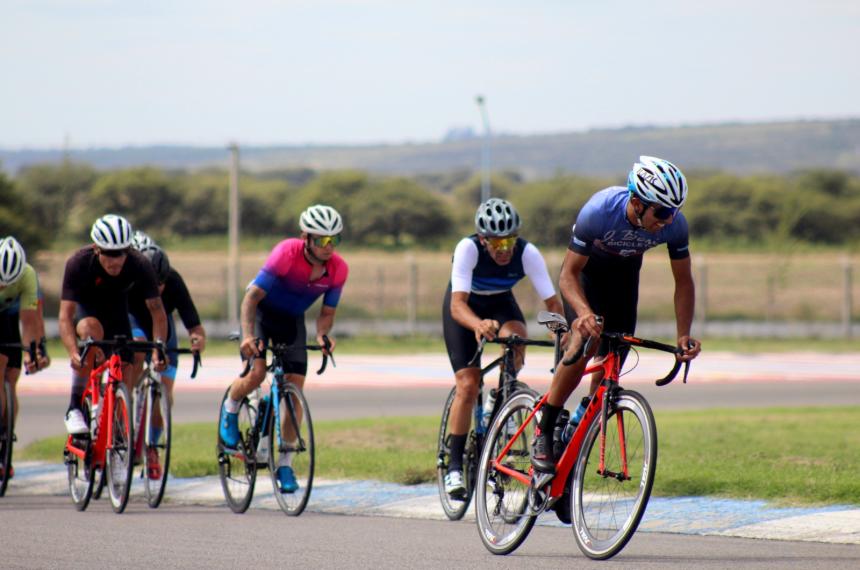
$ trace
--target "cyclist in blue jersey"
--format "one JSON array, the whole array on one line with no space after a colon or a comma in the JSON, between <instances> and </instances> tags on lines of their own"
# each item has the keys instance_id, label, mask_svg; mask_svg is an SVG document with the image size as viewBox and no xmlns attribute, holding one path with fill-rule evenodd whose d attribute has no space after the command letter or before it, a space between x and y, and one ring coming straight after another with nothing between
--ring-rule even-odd
<instances>
[{"instance_id":1,"label":"cyclist in blue jersey","mask_svg":"<svg viewBox=\"0 0 860 570\"><path fill-rule=\"evenodd\" d=\"M445 479L445 491L454 498L461 497L465 491L462 470L463 456L472 415L480 384L480 362L471 362L482 336L491 340L497 336L528 335L523 315L512 293L513 286L527 275L549 311L561 312L562 308L542 255L536 247L517 235L521 225L520 215L508 201L492 197L477 209L475 220L477 233L462 239L456 247L453 258L451 280L443 300L443 327L446 346L455 375L456 393L449 415L449 440L450 454L448 470ZM517 347L517 370L523 366L524 347Z\"/></svg>"},{"instance_id":2,"label":"cyclist in blue jersey","mask_svg":"<svg viewBox=\"0 0 860 570\"><path fill-rule=\"evenodd\" d=\"M637 315L639 276L644 251L666 243L675 284L674 299L678 346L685 352L677 357L683 362L695 358L701 350L700 342L690 336L694 310L695 291L691 268L687 222L680 210L686 200L688 188L685 177L677 167L668 161L642 155L629 174L627 187L611 187L594 194L578 214L561 272L559 285L565 305L567 317L576 338L569 345L565 357L571 356L586 338L598 335L604 329L611 332L634 333ZM568 397L580 382L588 358L568 366L561 364L557 367L539 423L531 461L539 472L554 473L554 464L552 435L557 417ZM591 354L605 355L609 348L604 344L594 347ZM598 373L592 377L590 394L594 393L601 379ZM582 403L570 421L577 421L584 409ZM596 319L598 315L603 317L602 328Z\"/></svg>"}]
</instances>

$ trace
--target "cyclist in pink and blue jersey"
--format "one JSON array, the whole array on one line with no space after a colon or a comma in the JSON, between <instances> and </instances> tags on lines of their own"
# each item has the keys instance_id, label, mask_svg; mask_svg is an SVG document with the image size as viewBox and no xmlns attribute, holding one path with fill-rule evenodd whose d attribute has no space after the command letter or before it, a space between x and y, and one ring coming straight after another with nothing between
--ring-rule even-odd
<instances>
[{"instance_id":1,"label":"cyclist in pink and blue jersey","mask_svg":"<svg viewBox=\"0 0 860 570\"><path fill-rule=\"evenodd\" d=\"M249 375L237 378L232 384L221 414L219 433L223 444L234 449L239 439L237 416L241 400L263 383L266 374L265 362L261 355L262 344L287 344L294 347L285 363L287 379L302 390L307 370L305 312L321 295L324 299L316 322L316 342L324 346L323 336L328 336L330 344L327 354L334 350L335 340L330 334L334 321L336 309L348 274L348 264L335 252L343 227L342 220L338 212L329 206L315 205L302 212L300 219L301 237L283 240L273 249L260 272L247 288L241 307L242 340L240 350L244 358L255 358ZM291 466L292 454L284 454L277 470L281 491L290 494L298 488ZM292 426L281 425L287 438L292 431Z\"/></svg>"}]
</instances>

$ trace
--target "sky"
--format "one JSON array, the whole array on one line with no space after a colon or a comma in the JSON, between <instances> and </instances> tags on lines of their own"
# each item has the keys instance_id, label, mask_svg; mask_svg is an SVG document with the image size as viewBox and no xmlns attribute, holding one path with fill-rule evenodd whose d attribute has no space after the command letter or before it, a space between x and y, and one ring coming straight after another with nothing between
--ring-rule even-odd
<instances>
[{"instance_id":1,"label":"sky","mask_svg":"<svg viewBox=\"0 0 860 570\"><path fill-rule=\"evenodd\" d=\"M7 149L172 144L218 146L233 140L245 145L360 144L438 141L454 126L483 131L476 95L484 94L491 131L518 134L548 133L617 127L860 117L860 3L855 0L530 0L293 0L189 0L4 0L0 26L0 146Z\"/></svg>"}]
</instances>

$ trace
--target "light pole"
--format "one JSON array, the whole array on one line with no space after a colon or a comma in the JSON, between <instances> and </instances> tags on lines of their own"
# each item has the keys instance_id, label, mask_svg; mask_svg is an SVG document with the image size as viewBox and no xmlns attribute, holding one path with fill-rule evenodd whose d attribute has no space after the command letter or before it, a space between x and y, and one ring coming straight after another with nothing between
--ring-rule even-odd
<instances>
[{"instance_id":1,"label":"light pole","mask_svg":"<svg viewBox=\"0 0 860 570\"><path fill-rule=\"evenodd\" d=\"M485 99L483 95L476 95L476 102L480 110L484 129L484 135L482 149L482 172L481 195L481 204L490 199L490 129L488 115L486 108Z\"/></svg>"},{"instance_id":2,"label":"light pole","mask_svg":"<svg viewBox=\"0 0 860 570\"><path fill-rule=\"evenodd\" d=\"M232 141L227 148L231 153L228 205L228 256L227 279L227 291L228 319L230 330L235 330L239 323L238 293L239 287L239 248L240 216L239 183L239 145Z\"/></svg>"}]
</instances>

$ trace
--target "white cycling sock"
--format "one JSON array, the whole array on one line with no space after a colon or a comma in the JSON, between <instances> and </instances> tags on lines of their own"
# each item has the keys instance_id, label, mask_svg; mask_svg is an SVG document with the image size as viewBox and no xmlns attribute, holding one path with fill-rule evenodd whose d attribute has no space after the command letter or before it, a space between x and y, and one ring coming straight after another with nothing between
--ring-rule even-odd
<instances>
[{"instance_id":1,"label":"white cycling sock","mask_svg":"<svg viewBox=\"0 0 860 570\"><path fill-rule=\"evenodd\" d=\"M224 408L227 413L234 413L232 414L238 413L240 407L241 401L234 400L229 397L225 399Z\"/></svg>"},{"instance_id":2,"label":"white cycling sock","mask_svg":"<svg viewBox=\"0 0 860 570\"><path fill-rule=\"evenodd\" d=\"M287 467L291 467L293 457L296 453L291 451L284 454L280 456L278 464L280 466ZM291 442L287 442L287 445L292 448L298 447L298 440Z\"/></svg>"}]
</instances>

